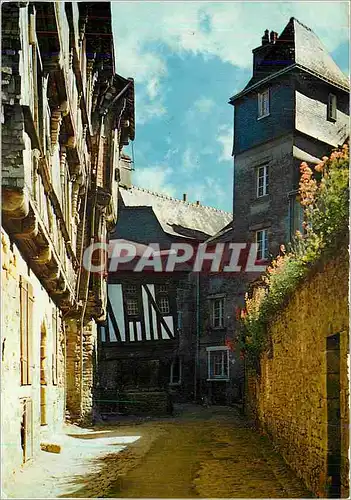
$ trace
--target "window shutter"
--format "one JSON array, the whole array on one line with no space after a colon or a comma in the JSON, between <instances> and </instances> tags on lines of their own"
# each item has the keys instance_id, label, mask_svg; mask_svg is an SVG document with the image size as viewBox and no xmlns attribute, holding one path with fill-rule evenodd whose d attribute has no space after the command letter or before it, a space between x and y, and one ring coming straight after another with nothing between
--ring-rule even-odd
<instances>
[{"instance_id":1,"label":"window shutter","mask_svg":"<svg viewBox=\"0 0 351 500\"><path fill-rule=\"evenodd\" d=\"M269 90L268 90L264 92L263 97L264 104L263 107L263 114L266 115L269 113Z\"/></svg>"},{"instance_id":2,"label":"window shutter","mask_svg":"<svg viewBox=\"0 0 351 500\"><path fill-rule=\"evenodd\" d=\"M27 283L20 276L20 354L21 376L21 385L28 385L28 353L27 320Z\"/></svg>"},{"instance_id":3,"label":"window shutter","mask_svg":"<svg viewBox=\"0 0 351 500\"><path fill-rule=\"evenodd\" d=\"M32 356L33 334L33 301L34 303L33 289L32 285L28 283L21 275L20 280L20 354L21 376L21 385L30 385L32 382Z\"/></svg>"},{"instance_id":4,"label":"window shutter","mask_svg":"<svg viewBox=\"0 0 351 500\"><path fill-rule=\"evenodd\" d=\"M53 385L57 385L57 362L58 340L58 331L57 316L57 312L56 307L53 311L52 320L52 338L53 344L52 349L53 347L52 356L52 381Z\"/></svg>"},{"instance_id":5,"label":"window shutter","mask_svg":"<svg viewBox=\"0 0 351 500\"><path fill-rule=\"evenodd\" d=\"M263 114L263 107L262 105L263 101L262 97L263 97L261 93L258 93L258 117L261 117Z\"/></svg>"},{"instance_id":6,"label":"window shutter","mask_svg":"<svg viewBox=\"0 0 351 500\"><path fill-rule=\"evenodd\" d=\"M33 350L33 309L34 301L33 286L28 282L28 293L27 298L28 296L27 307L27 361L28 359L27 368L27 383L30 384L32 383L33 357L32 348Z\"/></svg>"}]
</instances>

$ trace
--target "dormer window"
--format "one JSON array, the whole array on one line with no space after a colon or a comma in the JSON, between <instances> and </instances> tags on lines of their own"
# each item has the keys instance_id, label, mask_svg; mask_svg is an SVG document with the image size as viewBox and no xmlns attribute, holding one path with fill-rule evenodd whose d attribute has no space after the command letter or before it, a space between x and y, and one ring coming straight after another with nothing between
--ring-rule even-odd
<instances>
[{"instance_id":1,"label":"dormer window","mask_svg":"<svg viewBox=\"0 0 351 500\"><path fill-rule=\"evenodd\" d=\"M329 94L328 98L327 115L327 120L330 121L335 122L337 118L337 99L335 95L333 94Z\"/></svg>"},{"instance_id":2,"label":"dormer window","mask_svg":"<svg viewBox=\"0 0 351 500\"><path fill-rule=\"evenodd\" d=\"M264 90L266 91L260 92L258 94L258 119L264 118L265 117L269 115L269 89Z\"/></svg>"}]
</instances>

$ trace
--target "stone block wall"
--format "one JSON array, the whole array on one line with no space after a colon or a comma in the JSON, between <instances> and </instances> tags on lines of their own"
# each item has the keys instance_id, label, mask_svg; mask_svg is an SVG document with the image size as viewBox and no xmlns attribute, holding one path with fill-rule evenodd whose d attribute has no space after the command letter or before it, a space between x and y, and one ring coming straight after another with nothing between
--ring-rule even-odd
<instances>
[{"instance_id":1,"label":"stone block wall","mask_svg":"<svg viewBox=\"0 0 351 500\"><path fill-rule=\"evenodd\" d=\"M315 272L291 297L287 305L270 325L268 334L272 341L271 353L265 352L260 358L260 374L256 376L254 371L247 372L246 409L270 436L286 460L304 481L309 489L319 496L327 495L330 481L328 467L328 454L332 453L339 431L341 451L341 492L343 497L348 496L348 475L349 419L348 400L349 394L348 361L349 324L348 309L348 254L345 252ZM333 353L340 369L340 375L330 372L330 360L327 364L327 338L338 334L340 345L339 356ZM340 418L333 417L329 410L336 404L340 406Z\"/></svg>"},{"instance_id":2,"label":"stone block wall","mask_svg":"<svg viewBox=\"0 0 351 500\"><path fill-rule=\"evenodd\" d=\"M233 241L242 243L255 242L255 232L264 228L268 229L269 251L273 256L279 252L279 246L290 240L289 199L288 193L297 187L295 181L298 168L295 164L292 157L293 141L293 135L289 134L267 144L263 144L238 155L235 158L234 209L235 219ZM257 198L257 183L256 176L257 166L267 161L269 165L269 193L275 193Z\"/></svg>"},{"instance_id":3,"label":"stone block wall","mask_svg":"<svg viewBox=\"0 0 351 500\"><path fill-rule=\"evenodd\" d=\"M92 420L93 404L93 390L95 383L96 361L97 326L95 321L91 321L84 323L83 334L83 343L81 347L81 324L79 319L70 319L66 324L67 359L66 366L67 400L67 409L68 415L71 421L83 423L88 423ZM83 358L83 363L80 362Z\"/></svg>"},{"instance_id":4,"label":"stone block wall","mask_svg":"<svg viewBox=\"0 0 351 500\"><path fill-rule=\"evenodd\" d=\"M103 393L103 404L100 404L100 414L107 416L110 414L138 415L159 416L164 416L171 413L170 395L165 391L135 391L137 390L118 392L115 390L110 390ZM108 402L110 399L111 403Z\"/></svg>"},{"instance_id":5,"label":"stone block wall","mask_svg":"<svg viewBox=\"0 0 351 500\"><path fill-rule=\"evenodd\" d=\"M1 295L2 299L1 338L2 357L1 368L2 458L2 478L4 491L10 485L14 474L21 466L23 462L23 453L21 445L21 424L23 412L22 406L23 398L30 398L32 402L32 431L33 459L39 451L41 439L59 430L64 420L64 403L65 399L64 378L64 334L59 318L58 323L57 380L56 386L52 375L53 365L54 340L52 316L56 308L54 304L37 278L29 269L15 245L12 244L6 232L2 230L1 237L1 260L2 264ZM21 385L20 348L20 280L21 276L33 286L34 302L32 320L32 341L31 357L32 379L31 385ZM40 386L40 353L41 333L44 328L46 335L46 347L47 351L46 366L47 383L46 388L46 405L47 425L41 425Z\"/></svg>"}]
</instances>

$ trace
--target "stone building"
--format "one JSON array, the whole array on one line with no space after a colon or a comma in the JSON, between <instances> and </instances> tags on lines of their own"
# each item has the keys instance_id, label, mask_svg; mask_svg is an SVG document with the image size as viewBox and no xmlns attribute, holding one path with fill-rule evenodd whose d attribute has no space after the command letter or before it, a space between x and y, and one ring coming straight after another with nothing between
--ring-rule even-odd
<instances>
[{"instance_id":1,"label":"stone building","mask_svg":"<svg viewBox=\"0 0 351 500\"><path fill-rule=\"evenodd\" d=\"M134 135L133 81L115 74L110 4L106 2L91 3L49 2L9 2L2 5L2 320L1 336L2 356L1 372L3 484L11 480L12 473L37 454L41 440L49 436L63 423L66 411L71 418L81 421L91 414L97 323L106 313L106 285L104 275L93 276L83 265L84 250L93 242L105 239L107 230L115 225L117 214L116 205L121 149ZM103 255L94 255L94 259L102 259Z\"/></svg>"},{"instance_id":2,"label":"stone building","mask_svg":"<svg viewBox=\"0 0 351 500\"><path fill-rule=\"evenodd\" d=\"M275 32L266 30L262 39L262 45L253 50L253 76L243 90L229 100L234 107L234 185L233 224L229 239L234 242L248 245L255 242L258 246L257 262L265 266L271 257L278 255L280 244L288 244L297 229L301 229L302 219L302 209L298 201L299 166L303 160L315 164L334 147L343 144L348 135L349 91L348 80L329 55L313 31L292 17L280 36ZM244 305L244 297L249 282L258 277L256 273L239 272L229 280L215 277L209 279L209 295L222 295L222 312L226 307L227 321L230 326L228 333L234 339L238 330L236 310ZM211 302L203 298L204 309L210 314ZM225 348L225 328L222 329L221 345Z\"/></svg>"},{"instance_id":3,"label":"stone building","mask_svg":"<svg viewBox=\"0 0 351 500\"><path fill-rule=\"evenodd\" d=\"M349 81L327 52L313 31L292 17L280 36L267 30L262 38L262 45L253 50L253 76L243 90L229 100L234 107L234 209L234 241L255 241L259 244L258 258L262 260L278 254L280 244L289 242L295 231L301 227L301 209L297 199L300 162L305 161L314 164L334 147L343 144L348 135L349 95Z\"/></svg>"},{"instance_id":4,"label":"stone building","mask_svg":"<svg viewBox=\"0 0 351 500\"><path fill-rule=\"evenodd\" d=\"M244 89L230 99L230 104L234 106L234 143L233 147L234 165L233 224L208 241L242 243L247 249L252 242L258 245L257 264L265 266L271 257L277 256L281 244L287 244L302 223L302 209L298 201L299 165L304 161L315 164L334 147L343 144L349 133L349 81L329 55L313 31L292 17L279 37L276 32L265 31L261 45L253 50L253 75ZM250 282L258 278L259 273L241 271L231 276L221 275L201 276L200 294L201 324L197 334L199 338L198 382L200 394L207 394L214 401L230 402L240 392L242 370L237 351L231 366L229 354L231 343L238 334L237 310L244 306L244 297ZM218 362L218 375L215 380L210 380L211 366ZM243 249L242 263L248 258Z\"/></svg>"},{"instance_id":5,"label":"stone building","mask_svg":"<svg viewBox=\"0 0 351 500\"><path fill-rule=\"evenodd\" d=\"M292 17L281 34L266 30L262 39L262 45L253 50L253 76L243 90L229 100L234 107L234 209L233 242L256 242L258 246L257 258L264 263L277 255L281 244L289 244L296 230L302 230L302 209L298 201L299 168L302 161L316 165L324 155L329 156L332 149L345 143L349 135L349 81L327 52L313 31ZM343 431L348 425L347 392L347 325L346 286L347 264L344 252L342 258L327 264L322 272L315 273L291 297L286 305L268 326L268 334L272 344L261 357L257 375L247 374L249 404L261 425L273 440L288 462L305 481L308 487L319 496L338 496L348 490L348 434ZM243 292L248 290L250 276L244 274L236 278L236 307L244 306Z\"/></svg>"}]
</instances>

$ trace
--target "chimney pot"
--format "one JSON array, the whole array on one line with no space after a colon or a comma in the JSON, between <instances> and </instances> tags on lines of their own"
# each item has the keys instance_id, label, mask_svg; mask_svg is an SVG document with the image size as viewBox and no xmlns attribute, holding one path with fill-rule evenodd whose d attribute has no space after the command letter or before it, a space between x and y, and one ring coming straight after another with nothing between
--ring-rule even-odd
<instances>
[{"instance_id":1,"label":"chimney pot","mask_svg":"<svg viewBox=\"0 0 351 500\"><path fill-rule=\"evenodd\" d=\"M198 199L196 202L197 207L198 206L200 206L200 202Z\"/></svg>"},{"instance_id":2,"label":"chimney pot","mask_svg":"<svg viewBox=\"0 0 351 500\"><path fill-rule=\"evenodd\" d=\"M274 31L271 31L270 34L270 43L274 44L274 42L275 44L277 39L278 33Z\"/></svg>"},{"instance_id":3,"label":"chimney pot","mask_svg":"<svg viewBox=\"0 0 351 500\"><path fill-rule=\"evenodd\" d=\"M186 202L187 200L187 195L185 192L183 195L183 201Z\"/></svg>"},{"instance_id":4,"label":"chimney pot","mask_svg":"<svg viewBox=\"0 0 351 500\"><path fill-rule=\"evenodd\" d=\"M262 45L265 45L269 43L269 31L270 30L266 29L262 38Z\"/></svg>"}]
</instances>

